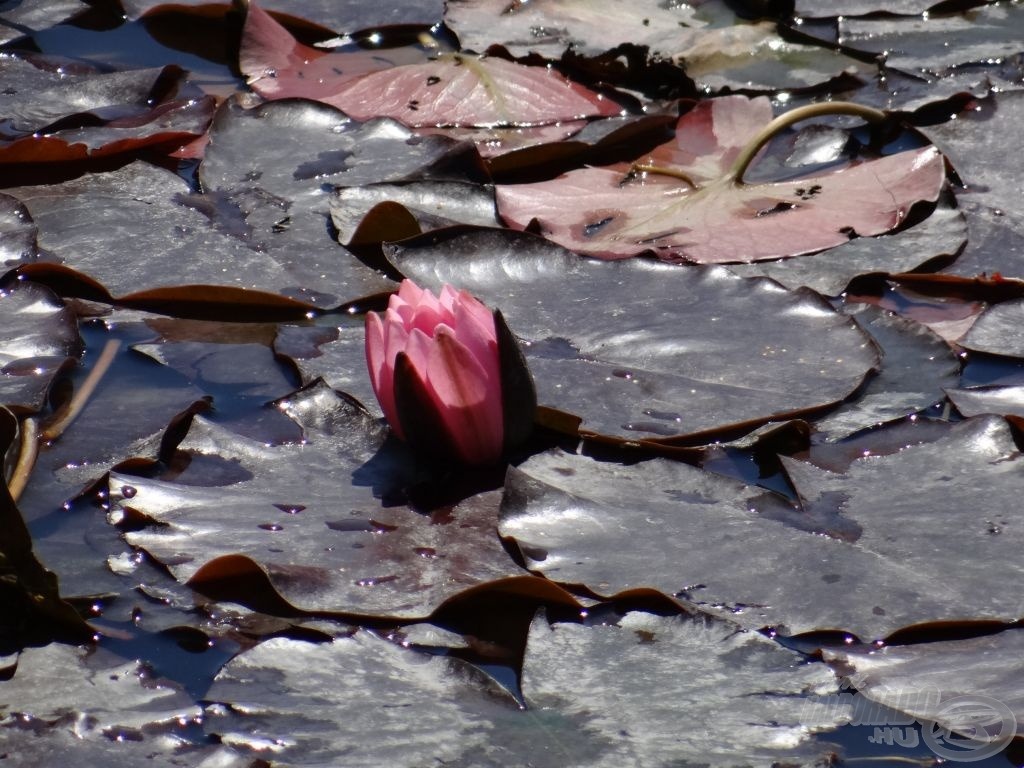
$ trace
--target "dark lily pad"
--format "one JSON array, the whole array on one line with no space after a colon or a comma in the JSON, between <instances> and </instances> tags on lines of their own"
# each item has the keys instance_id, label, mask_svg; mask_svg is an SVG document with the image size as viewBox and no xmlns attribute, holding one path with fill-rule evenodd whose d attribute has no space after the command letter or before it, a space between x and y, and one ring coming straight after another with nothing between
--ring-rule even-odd
<instances>
[{"instance_id":1,"label":"dark lily pad","mask_svg":"<svg viewBox=\"0 0 1024 768\"><path fill-rule=\"evenodd\" d=\"M338 234L339 242L350 243L365 215L375 206L383 202L392 202L404 206L416 220L421 230L435 229L457 223L484 226L498 226L492 189L479 185L460 182L425 181L402 184L378 184L337 189L331 199L331 217Z\"/></svg>"},{"instance_id":2,"label":"dark lily pad","mask_svg":"<svg viewBox=\"0 0 1024 768\"><path fill-rule=\"evenodd\" d=\"M854 391L877 362L875 349L861 331L810 291L788 292L769 279L739 279L723 269L689 269L640 259L611 263L581 259L544 240L505 230L456 231L433 234L388 248L392 259L404 274L435 288L446 282L468 290L504 313L513 331L523 339L523 348L537 384L539 402L583 417L582 431L635 439L689 435L742 424L748 429L774 418L838 402ZM564 290L572 285L571 300Z\"/></svg>"},{"instance_id":3,"label":"dark lily pad","mask_svg":"<svg viewBox=\"0 0 1024 768\"><path fill-rule=\"evenodd\" d=\"M453 508L442 525L402 503L406 487L416 482L409 455L394 442L385 444L385 429L363 411L320 383L279 404L305 428L303 443L270 447L197 419L179 450L190 454L194 465L212 462L235 470L218 482L230 485L213 488L191 485L187 472L178 483L111 475L111 497L121 510L144 515L158 524L126 535L127 541L166 565L177 579L201 585L236 570L240 555L252 563L251 570L262 570L275 590L296 609L380 616L422 617L462 589L520 572L493 535L498 499L491 495L473 497ZM249 590L244 581L234 587L233 600L244 603Z\"/></svg>"},{"instance_id":4,"label":"dark lily pad","mask_svg":"<svg viewBox=\"0 0 1024 768\"><path fill-rule=\"evenodd\" d=\"M224 743L258 749L268 744L283 761L293 764L343 763L348 766L417 766L429 759L457 766L582 766L606 768L628 762L651 766L713 757L716 766L749 765L752 758L808 766L832 747L810 741L799 719L808 703L803 693L831 690L835 679L823 665L803 665L798 656L761 637L735 632L734 627L632 613L623 618L620 626L551 626L541 617L531 625L522 677L526 708L520 710L508 695L457 659L418 654L365 632L317 646L286 640L270 640L232 660L216 679L208 697L229 707L227 718L213 718L207 725ZM707 729L680 729L679 717L714 724Z\"/></svg>"},{"instance_id":5,"label":"dark lily pad","mask_svg":"<svg viewBox=\"0 0 1024 768\"><path fill-rule=\"evenodd\" d=\"M937 4L936 0L794 0L794 14L799 17L812 18L852 17L878 13L895 14L917 16Z\"/></svg>"},{"instance_id":6,"label":"dark lily pad","mask_svg":"<svg viewBox=\"0 0 1024 768\"><path fill-rule=\"evenodd\" d=\"M816 429L834 439L877 425L922 411L943 399L945 389L959 383L960 361L945 341L920 323L894 315L870 305L846 305L843 311L856 319L865 330L872 335L882 352L880 371L855 398L815 423Z\"/></svg>"},{"instance_id":7,"label":"dark lily pad","mask_svg":"<svg viewBox=\"0 0 1024 768\"><path fill-rule=\"evenodd\" d=\"M30 263L37 258L37 248L36 244L37 230L27 209L15 198L5 195L0 195L0 259L7 268L15 267L22 263Z\"/></svg>"},{"instance_id":8,"label":"dark lily pad","mask_svg":"<svg viewBox=\"0 0 1024 768\"><path fill-rule=\"evenodd\" d=\"M60 23L77 14L88 10L89 6L81 0L47 0L47 2L20 2L6 6L0 12L0 43L5 43L18 38L29 32L45 28Z\"/></svg>"},{"instance_id":9,"label":"dark lily pad","mask_svg":"<svg viewBox=\"0 0 1024 768\"><path fill-rule=\"evenodd\" d=\"M820 46L803 44L780 36L775 22L759 22L706 27L697 31L696 36L685 48L677 49L673 58L699 86L708 91L785 91L812 88L842 77L848 87L861 83L874 72L874 68L836 51Z\"/></svg>"},{"instance_id":10,"label":"dark lily pad","mask_svg":"<svg viewBox=\"0 0 1024 768\"><path fill-rule=\"evenodd\" d=\"M333 388L342 391L358 400L373 415L379 419L383 415L371 386L366 367L364 324L361 318L356 321L339 320L339 326L281 326L272 346L276 354L283 355L294 363L305 387L320 378Z\"/></svg>"},{"instance_id":11,"label":"dark lily pad","mask_svg":"<svg viewBox=\"0 0 1024 768\"><path fill-rule=\"evenodd\" d=\"M1024 52L1024 10L1017 4L991 3L965 14L946 15L934 14L905 19L880 18L876 19L843 18L839 20L839 42L850 47L885 54L885 65L908 71L921 71L940 74L947 68L970 63L998 63L999 59Z\"/></svg>"},{"instance_id":12,"label":"dark lily pad","mask_svg":"<svg viewBox=\"0 0 1024 768\"><path fill-rule=\"evenodd\" d=\"M433 24L440 20L443 12L443 0L390 0L386 3L368 4L360 0L261 0L260 6L267 10L297 18L306 19L340 32L353 32L383 25L400 24ZM122 0L122 4L129 18L138 18L163 6L201 6L210 4L208 0L148 0Z\"/></svg>"},{"instance_id":13,"label":"dark lily pad","mask_svg":"<svg viewBox=\"0 0 1024 768\"><path fill-rule=\"evenodd\" d=\"M504 0L449 0L445 9L444 22L457 33L462 47L481 52L497 42L518 57L534 52L556 59L568 48L586 54L598 54L624 43L647 46L652 54L670 56L696 38L704 24L690 5L657 3L653 0L644 0L627 4L613 0L569 0L510 4Z\"/></svg>"},{"instance_id":14,"label":"dark lily pad","mask_svg":"<svg viewBox=\"0 0 1024 768\"><path fill-rule=\"evenodd\" d=\"M176 66L111 73L66 73L41 69L26 61L4 56L0 61L0 77L11 84L5 89L3 121L4 141L0 142L0 164L61 163L139 151L143 148L160 148L171 152L201 135L209 124L214 106L213 99L181 97L178 92L184 85L184 72Z\"/></svg>"},{"instance_id":15,"label":"dark lily pad","mask_svg":"<svg viewBox=\"0 0 1024 768\"><path fill-rule=\"evenodd\" d=\"M817 707L815 728L806 727L814 700L803 698L809 691L822 692L832 689L836 680L817 665L803 663L801 659L758 634L739 631L731 623L627 613L615 626L550 625L538 618L531 628L523 671L523 689L528 705L537 713L557 713L573 718L594 741L616 733L612 748L591 764L605 766L635 763L640 765L707 764L730 766L762 764L810 765L833 748L825 742L809 740L810 732L828 729L842 721L834 713ZM706 724L701 728L679 728L679 719Z\"/></svg>"},{"instance_id":16,"label":"dark lily pad","mask_svg":"<svg viewBox=\"0 0 1024 768\"><path fill-rule=\"evenodd\" d=\"M64 768L71 754L84 765L102 765L106 768L138 768L141 764L151 768L181 768L185 766L215 766L219 768L258 768L259 764L249 755L243 755L225 746L197 746L178 736L157 735L148 737L140 731L121 731L122 739L96 739L84 740L68 728L50 730L39 733L31 726L0 726L0 732L4 741L4 753L9 760L39 768Z\"/></svg>"},{"instance_id":17,"label":"dark lily pad","mask_svg":"<svg viewBox=\"0 0 1024 768\"><path fill-rule=\"evenodd\" d=\"M1017 682L1024 671L1024 631L1010 630L996 634L964 640L888 647L876 651L832 649L823 652L827 661L843 671L856 693L836 698L864 699L855 703L854 712L878 711L879 705L903 712L924 723L923 740L936 754L953 762L979 761L1002 752L1014 736L1024 735L1024 697Z\"/></svg>"},{"instance_id":18,"label":"dark lily pad","mask_svg":"<svg viewBox=\"0 0 1024 768\"><path fill-rule=\"evenodd\" d=\"M4 330L4 336L0 343L0 404L19 412L36 412L42 409L53 378L81 353L82 343L78 333L77 318L48 289L29 283L14 283L6 291L0 291L0 325Z\"/></svg>"},{"instance_id":19,"label":"dark lily pad","mask_svg":"<svg viewBox=\"0 0 1024 768\"><path fill-rule=\"evenodd\" d=\"M172 726L198 718L202 711L189 697L169 683L146 679L147 673L138 661L126 661L108 653L92 653L87 649L55 644L39 648L27 648L18 655L16 669L12 678L0 683L4 695L0 710L0 720L10 723L20 715L35 720L40 727L54 726L64 721L60 727L71 729L82 739L116 738L121 730L132 732L154 726Z\"/></svg>"},{"instance_id":20,"label":"dark lily pad","mask_svg":"<svg viewBox=\"0 0 1024 768\"><path fill-rule=\"evenodd\" d=\"M960 342L965 348L980 352L1005 356L1024 357L1024 300L1014 300L996 304L983 312Z\"/></svg>"},{"instance_id":21,"label":"dark lily pad","mask_svg":"<svg viewBox=\"0 0 1024 768\"><path fill-rule=\"evenodd\" d=\"M237 99L230 99L220 109L210 129L210 142L198 175L206 191L257 188L295 204L326 212L325 197L334 185L353 186L431 176L459 177L474 170L475 152L469 146L441 136L421 137L398 122L383 118L360 124L331 106L305 100L279 100L246 109Z\"/></svg>"},{"instance_id":22,"label":"dark lily pad","mask_svg":"<svg viewBox=\"0 0 1024 768\"><path fill-rule=\"evenodd\" d=\"M950 400L959 412L964 416L972 416L986 414L994 414L1024 418L1024 386L1004 386L1001 387L953 388L947 389L947 394Z\"/></svg>"},{"instance_id":23,"label":"dark lily pad","mask_svg":"<svg viewBox=\"0 0 1024 768\"><path fill-rule=\"evenodd\" d=\"M7 486L8 460L24 448L19 442L25 428L9 410L0 408L0 454L3 458L4 481L0 488L0 522L5 534L0 540L0 610L5 619L0 624L0 657L29 644L43 644L56 639L71 642L87 642L92 635L92 631L70 605L62 600L55 575L41 564L34 553L32 537Z\"/></svg>"},{"instance_id":24,"label":"dark lily pad","mask_svg":"<svg viewBox=\"0 0 1024 768\"><path fill-rule=\"evenodd\" d=\"M1013 180L1024 168L1016 141L1016 128L1024 117L1024 92L1009 91L993 94L947 123L922 129L948 156L966 188L955 193L968 217L969 241L963 255L945 271L972 277L984 272L1000 272L1006 277L1022 276L1021 259L1024 252L1024 227L1021 223L1019 191Z\"/></svg>"},{"instance_id":25,"label":"dark lily pad","mask_svg":"<svg viewBox=\"0 0 1024 768\"><path fill-rule=\"evenodd\" d=\"M624 469L565 454L544 454L508 472L499 533L515 542L530 568L560 582L582 583L603 596L645 586L699 600L710 609L731 613L745 626L778 625L793 633L830 629L849 631L869 641L909 625L943 620L1018 619L1024 607L1019 597L1000 586L1020 576L1013 553L1024 536L1016 521L1020 455L1004 420L988 417L952 426L945 438L891 455L862 457L840 476L784 457L783 464L799 496L802 513L787 515L793 526L776 521L779 501L758 497L757 490L688 466L657 459ZM820 535L822 521L837 509L847 528L841 540ZM940 526L958 535L938 538L931 533ZM794 569L778 568L781 562L798 564Z\"/></svg>"},{"instance_id":26,"label":"dark lily pad","mask_svg":"<svg viewBox=\"0 0 1024 768\"><path fill-rule=\"evenodd\" d=\"M333 242L326 215L298 211L291 222L286 207L258 196L233 200L222 196L196 196L178 175L144 163L135 163L117 171L89 175L61 184L14 188L8 191L26 206L39 229L38 243L52 258L99 283L112 295L147 298L151 309L158 311L161 294L142 296L143 292L164 289L162 299L190 301L218 300L217 288L253 291L252 301L261 301L255 291L299 297L330 305L338 299L334 291L341 288L353 291L346 299L381 290L382 279ZM243 305L243 291L220 296L224 304ZM279 224L285 242L275 246L275 224ZM202 296L191 286L210 285L209 296ZM313 265L306 257L312 248L318 254ZM294 316L302 316L302 308L296 304ZM100 292L90 298L110 300Z\"/></svg>"}]
</instances>

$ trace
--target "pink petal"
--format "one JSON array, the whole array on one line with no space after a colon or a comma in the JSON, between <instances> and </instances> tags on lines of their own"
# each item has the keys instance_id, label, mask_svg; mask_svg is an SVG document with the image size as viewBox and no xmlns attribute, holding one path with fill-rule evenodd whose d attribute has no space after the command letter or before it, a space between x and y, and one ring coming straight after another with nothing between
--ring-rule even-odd
<instances>
[{"instance_id":1,"label":"pink petal","mask_svg":"<svg viewBox=\"0 0 1024 768\"><path fill-rule=\"evenodd\" d=\"M407 278L401 282L398 293L392 295L407 303L414 305L419 303L425 291L417 285L411 280Z\"/></svg>"},{"instance_id":2,"label":"pink petal","mask_svg":"<svg viewBox=\"0 0 1024 768\"><path fill-rule=\"evenodd\" d=\"M429 388L436 399L441 417L461 459L467 463L484 464L496 461L501 456L503 439L503 417L500 382L474 354L458 340L450 329L442 326L429 350L429 364L427 370Z\"/></svg>"},{"instance_id":3,"label":"pink petal","mask_svg":"<svg viewBox=\"0 0 1024 768\"><path fill-rule=\"evenodd\" d=\"M485 309L482 319L472 307L463 302L456 307L456 336L485 368L489 380L500 380L496 333L493 315Z\"/></svg>"}]
</instances>

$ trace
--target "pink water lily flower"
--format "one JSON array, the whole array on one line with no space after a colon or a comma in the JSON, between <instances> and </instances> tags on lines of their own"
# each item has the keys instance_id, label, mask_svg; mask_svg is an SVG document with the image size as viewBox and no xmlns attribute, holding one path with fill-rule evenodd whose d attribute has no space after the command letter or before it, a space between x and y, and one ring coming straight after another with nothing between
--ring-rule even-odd
<instances>
[{"instance_id":1,"label":"pink water lily flower","mask_svg":"<svg viewBox=\"0 0 1024 768\"><path fill-rule=\"evenodd\" d=\"M464 463L481 465L496 462L502 455L505 435L500 354L494 314L472 295L445 284L437 297L406 278L390 299L385 314L367 313L365 344L371 384L390 426L397 436L425 449L453 455Z\"/></svg>"}]
</instances>

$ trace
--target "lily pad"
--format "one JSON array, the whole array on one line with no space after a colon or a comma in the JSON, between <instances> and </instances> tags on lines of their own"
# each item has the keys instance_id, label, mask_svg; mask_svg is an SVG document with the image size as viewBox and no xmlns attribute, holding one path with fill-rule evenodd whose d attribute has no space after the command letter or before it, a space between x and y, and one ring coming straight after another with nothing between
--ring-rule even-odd
<instances>
[{"instance_id":1,"label":"lily pad","mask_svg":"<svg viewBox=\"0 0 1024 768\"><path fill-rule=\"evenodd\" d=\"M814 18L854 17L878 13L897 14L912 16L917 16L937 4L937 0L893 0L889 1L877 0L794 0L794 13L797 17Z\"/></svg>"},{"instance_id":2,"label":"lily pad","mask_svg":"<svg viewBox=\"0 0 1024 768\"><path fill-rule=\"evenodd\" d=\"M389 0L385 3L371 5L359 0L261 0L260 6L276 13L309 20L340 32L353 32L383 25L402 24L416 24L431 25L440 20L443 12L443 0ZM209 5L209 0L174 0L173 4L165 0L120 0L129 18L138 18L164 6L198 6Z\"/></svg>"},{"instance_id":3,"label":"lily pad","mask_svg":"<svg viewBox=\"0 0 1024 768\"><path fill-rule=\"evenodd\" d=\"M1024 92L1007 91L993 94L958 115L956 120L922 129L949 157L966 189L955 191L961 207L968 217L969 242L962 256L945 271L971 277L984 273L1000 272L1007 277L1024 276L1021 261L1024 250L1024 226L1019 215L1019 192L1012 180L1024 167L1014 143L1014 128L1024 116Z\"/></svg>"},{"instance_id":4,"label":"lily pad","mask_svg":"<svg viewBox=\"0 0 1024 768\"><path fill-rule=\"evenodd\" d=\"M82 347L75 315L47 289L30 283L14 283L6 290L0 292L0 323L4 329L4 337L0 342L0 404L19 412L37 412L43 408L52 380L80 354Z\"/></svg>"},{"instance_id":5,"label":"lily pad","mask_svg":"<svg viewBox=\"0 0 1024 768\"><path fill-rule=\"evenodd\" d=\"M807 704L804 693L831 690L835 679L823 665L804 665L798 656L759 636L736 633L734 627L631 613L617 626L554 625L538 617L530 628L522 685L527 708L519 709L508 695L457 659L418 654L361 631L351 637L316 646L287 640L270 640L230 661L215 682L208 697L230 709L227 719L213 718L207 725L224 743L258 749L266 745L288 764L321 764L417 766L430 759L452 765L495 766L506 765L611 767L630 761L649 766L713 757L716 765L749 765L752 758L810 765L832 748L826 743L812 742L798 718ZM679 716L715 724L708 729L679 729ZM615 675L597 674L595 669L615 670ZM367 731L381 738L365 739Z\"/></svg>"},{"instance_id":6,"label":"lily pad","mask_svg":"<svg viewBox=\"0 0 1024 768\"><path fill-rule=\"evenodd\" d=\"M303 100L279 100L247 108L237 99L229 100L220 108L210 130L210 141L198 174L205 191L256 188L304 207L322 203L333 185L351 186L424 177L464 177L462 170L479 172L472 147L441 136L420 137L398 122L382 119L359 123L329 105ZM326 204L315 208L326 212Z\"/></svg>"},{"instance_id":7,"label":"lily pad","mask_svg":"<svg viewBox=\"0 0 1024 768\"><path fill-rule=\"evenodd\" d=\"M117 738L120 731L136 731L153 726L172 726L198 718L202 711L190 698L172 685L146 679L147 673L139 662L120 659L108 653L91 654L88 649L55 644L39 648L27 648L19 654L13 677L0 683L4 695L0 710L0 722L8 726L21 717L28 717L44 728L64 720L63 727L73 729L81 738Z\"/></svg>"},{"instance_id":8,"label":"lily pad","mask_svg":"<svg viewBox=\"0 0 1024 768\"><path fill-rule=\"evenodd\" d=\"M39 246L64 265L94 280L115 297L137 296L153 289L164 289L163 297L184 300L203 300L191 286L212 286L212 299L218 287L299 296L313 289L322 303L330 304L338 298L332 291L341 284L357 295L380 290L382 280L332 241L326 215L295 213L295 234L285 234L286 244L273 246L275 221L287 232L287 208L261 197L234 200L219 196L197 196L177 174L139 162L105 174L91 174L62 184L18 187L7 191L25 205L39 230ZM321 241L314 275L302 257L316 239ZM236 305L242 301L242 292L231 294Z\"/></svg>"},{"instance_id":9,"label":"lily pad","mask_svg":"<svg viewBox=\"0 0 1024 768\"><path fill-rule=\"evenodd\" d=\"M699 600L710 609L731 613L746 626L776 625L796 634L816 630L845 630L870 641L909 625L952 620L1017 620L1023 608L1020 598L1003 587L1019 569L1011 555L1024 535L1016 521L1020 455L1005 421L988 416L952 426L945 438L885 456L865 456L840 476L784 457L782 462L798 494L805 519L802 530L774 519L779 502L731 480L659 458L624 469L565 454L538 455L508 474L499 533L515 542L529 568L559 582L584 584L602 596L645 586ZM838 505L841 519L860 529L837 540L812 531ZM958 536L937 538L929 533L940 525ZM794 570L777 568L780 561L799 564ZM636 510L637 498L645 499L643 511ZM789 515L794 524L802 515Z\"/></svg>"},{"instance_id":10,"label":"lily pad","mask_svg":"<svg viewBox=\"0 0 1024 768\"><path fill-rule=\"evenodd\" d=\"M435 229L458 223L481 226L498 226L494 202L493 192L484 186L462 182L424 181L401 184L380 184L337 188L331 199L331 217L338 234L339 242L348 243L352 240L366 214L377 205L384 202L402 205L413 216L421 230Z\"/></svg>"},{"instance_id":11,"label":"lily pad","mask_svg":"<svg viewBox=\"0 0 1024 768\"><path fill-rule=\"evenodd\" d=\"M376 418L384 417L366 371L366 356L363 323L361 319L358 323L340 321L340 326L282 326L275 338L273 346L275 353L286 357L293 362L301 377L303 387L311 384L318 379L322 379L333 388L342 391L355 398Z\"/></svg>"},{"instance_id":12,"label":"lily pad","mask_svg":"<svg viewBox=\"0 0 1024 768\"><path fill-rule=\"evenodd\" d=\"M1024 418L1024 386L1004 386L1001 387L951 388L946 391L950 400L959 412L964 416L972 416L986 414L994 414Z\"/></svg>"},{"instance_id":13,"label":"lily pad","mask_svg":"<svg viewBox=\"0 0 1024 768\"><path fill-rule=\"evenodd\" d=\"M839 20L839 42L850 47L885 54L885 65L904 70L941 74L946 68L975 63L996 63L999 59L1024 52L1024 10L1016 3L987 3L968 14L943 15L930 13L916 18L898 19L879 18L871 19L843 18Z\"/></svg>"},{"instance_id":14,"label":"lily pad","mask_svg":"<svg viewBox=\"0 0 1024 768\"><path fill-rule=\"evenodd\" d=\"M773 418L834 404L853 392L877 363L876 351L863 332L810 291L788 292L771 280L738 278L723 269L685 269L642 259L611 263L581 259L539 238L504 230L438 232L387 248L392 260L406 276L434 289L447 282L469 291L502 312L519 338L536 382L539 402L583 417L582 431L636 440L689 435L741 425L747 430ZM571 300L566 298L565 285L574 286Z\"/></svg>"},{"instance_id":15,"label":"lily pad","mask_svg":"<svg viewBox=\"0 0 1024 768\"><path fill-rule=\"evenodd\" d=\"M4 93L4 141L0 142L0 163L60 163L138 151L143 148L162 148L171 151L203 134L212 116L214 101L209 98L180 98L177 93L184 83L184 71L176 67L109 73L66 74L43 70L26 61L10 57L0 57L0 77L11 83Z\"/></svg>"},{"instance_id":16,"label":"lily pad","mask_svg":"<svg viewBox=\"0 0 1024 768\"><path fill-rule=\"evenodd\" d=\"M556 59L568 48L583 54L598 54L624 43L646 46L653 55L670 56L695 38L704 25L691 5L657 3L653 0L625 3L620 0L571 0L509 3L505 0L449 0L445 9L444 22L455 31L464 48L482 52L497 41L517 57L536 52Z\"/></svg>"},{"instance_id":17,"label":"lily pad","mask_svg":"<svg viewBox=\"0 0 1024 768\"><path fill-rule=\"evenodd\" d=\"M1013 300L994 305L981 314L961 341L961 345L974 351L1006 356L1024 357L1024 300Z\"/></svg>"},{"instance_id":18,"label":"lily pad","mask_svg":"<svg viewBox=\"0 0 1024 768\"><path fill-rule=\"evenodd\" d=\"M44 2L30 0L5 7L0 13L0 43L5 43L18 38L29 32L51 26L62 22L77 14L87 11L89 6L81 0L48 0Z\"/></svg>"},{"instance_id":19,"label":"lily pad","mask_svg":"<svg viewBox=\"0 0 1024 768\"><path fill-rule=\"evenodd\" d=\"M611 259L651 252L664 260L706 263L750 262L811 253L845 243L853 237L883 234L899 225L915 202L936 200L945 178L942 156L932 147L900 153L794 181L747 183L733 177L731 167L741 150L772 117L768 99L733 96L702 102L678 120L675 139L652 152L642 163L683 174L688 181L659 173L632 171L629 166L575 170L551 181L495 187L499 213L510 226L521 230L531 226L557 242L580 253Z\"/></svg>"},{"instance_id":20,"label":"lily pad","mask_svg":"<svg viewBox=\"0 0 1024 768\"><path fill-rule=\"evenodd\" d=\"M863 650L827 649L823 655L829 663L841 668L856 688L855 698L863 697L867 704L859 709L877 709L879 704L903 712L927 724L923 731L924 742L937 754L954 762L978 761L1002 752L1013 737L1024 735L1024 698L1016 683L1022 671L1024 632L1011 630L966 640L888 647L870 652Z\"/></svg>"},{"instance_id":21,"label":"lily pad","mask_svg":"<svg viewBox=\"0 0 1024 768\"><path fill-rule=\"evenodd\" d=\"M429 60L394 66L380 55L370 62L360 53L327 53L303 46L260 9L250 5L243 38L240 66L255 91L266 98L305 97L337 107L358 121L387 116L411 126L443 126L484 127L498 125L549 125L564 121L617 114L622 110L617 103L570 81L550 68L524 65L498 58L458 53L438 53Z\"/></svg>"},{"instance_id":22,"label":"lily pad","mask_svg":"<svg viewBox=\"0 0 1024 768\"><path fill-rule=\"evenodd\" d=\"M960 361L944 340L921 324L889 313L869 305L845 305L844 312L857 319L861 326L872 335L882 352L881 370L855 398L815 423L816 430L836 439L860 430L917 413L942 400L946 388L957 385L960 375Z\"/></svg>"},{"instance_id":23,"label":"lily pad","mask_svg":"<svg viewBox=\"0 0 1024 768\"><path fill-rule=\"evenodd\" d=\"M268 447L197 418L180 450L193 455L193 464L212 462L236 468L226 487L207 488L190 484L187 473L178 484L111 474L110 491L120 516L129 512L149 517L156 525L126 534L127 541L166 565L177 579L199 585L237 573L246 559L248 571L264 573L274 589L298 610L342 612L369 616L423 617L460 590L498 578L522 574L492 535L498 498L474 496L453 509L443 525L403 504L405 487L416 482L409 455L394 442L385 444L385 431L367 413L321 384L282 401L280 407L305 427L303 444ZM244 604L249 587L243 578L234 588L233 599Z\"/></svg>"},{"instance_id":24,"label":"lily pad","mask_svg":"<svg viewBox=\"0 0 1024 768\"><path fill-rule=\"evenodd\" d=\"M730 270L742 276L761 275L772 278L789 288L807 286L827 296L837 296L845 290L855 276L867 274L913 272L930 262L937 263L951 260L961 253L967 244L968 226L963 211L947 206L940 206L922 222L912 227L881 236L855 239L815 255L812 259L786 259L728 266Z\"/></svg>"}]
</instances>

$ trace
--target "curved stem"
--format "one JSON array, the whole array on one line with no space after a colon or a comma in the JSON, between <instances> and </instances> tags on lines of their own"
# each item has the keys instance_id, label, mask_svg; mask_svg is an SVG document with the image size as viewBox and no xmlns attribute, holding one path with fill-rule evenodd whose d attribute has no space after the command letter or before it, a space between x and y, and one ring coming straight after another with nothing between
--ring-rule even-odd
<instances>
[{"instance_id":1,"label":"curved stem","mask_svg":"<svg viewBox=\"0 0 1024 768\"><path fill-rule=\"evenodd\" d=\"M851 102L824 102L796 108L781 114L764 127L742 150L725 177L738 185L743 185L743 176L760 149L782 130L800 121L826 115L850 115L862 118L869 122L880 122L886 119L886 114L874 108Z\"/></svg>"},{"instance_id":2,"label":"curved stem","mask_svg":"<svg viewBox=\"0 0 1024 768\"><path fill-rule=\"evenodd\" d=\"M37 419L27 418L20 423L20 443L18 459L8 483L8 489L13 501L17 501L27 485L28 480L37 459L39 450L39 436Z\"/></svg>"},{"instance_id":3,"label":"curved stem","mask_svg":"<svg viewBox=\"0 0 1024 768\"><path fill-rule=\"evenodd\" d=\"M685 173L677 169L649 164L635 163L630 168L630 173L648 173L667 176L681 180L688 184L693 189L698 189L698 185Z\"/></svg>"},{"instance_id":4,"label":"curved stem","mask_svg":"<svg viewBox=\"0 0 1024 768\"><path fill-rule=\"evenodd\" d=\"M81 412L100 381L112 363L120 346L120 340L108 340L91 371L73 396L67 407L59 417L45 428L40 436L43 441L49 442L58 438Z\"/></svg>"}]
</instances>

